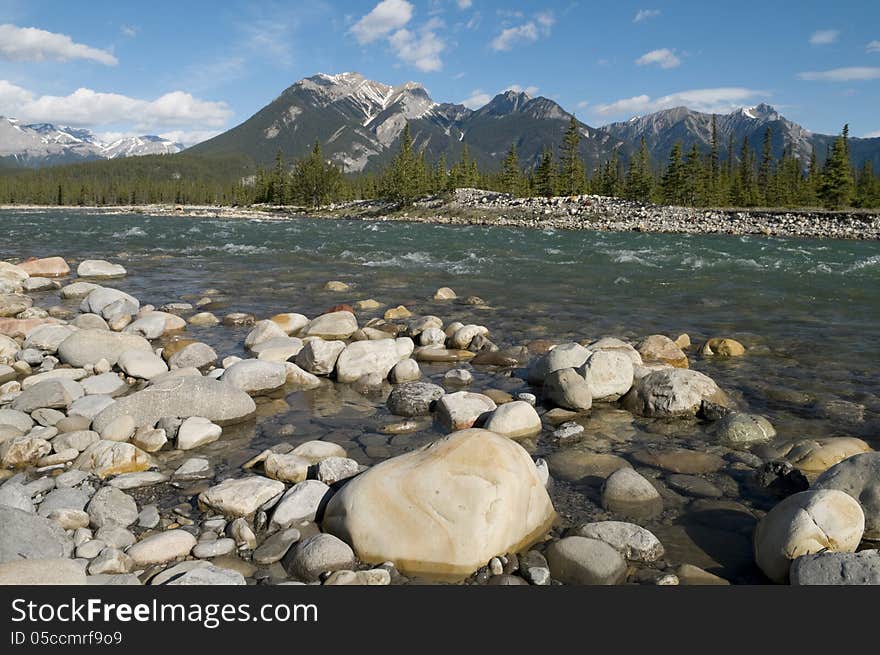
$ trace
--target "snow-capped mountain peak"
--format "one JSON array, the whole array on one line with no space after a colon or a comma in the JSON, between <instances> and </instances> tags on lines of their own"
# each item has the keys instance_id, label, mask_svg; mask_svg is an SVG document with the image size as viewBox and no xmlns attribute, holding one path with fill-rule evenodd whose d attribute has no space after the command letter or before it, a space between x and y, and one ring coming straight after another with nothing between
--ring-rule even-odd
<instances>
[{"instance_id":1,"label":"snow-capped mountain peak","mask_svg":"<svg viewBox=\"0 0 880 655\"><path fill-rule=\"evenodd\" d=\"M155 136L139 136L122 138L110 143L104 143L93 133L87 129L56 126L48 123L23 124L19 119L0 117L0 158L6 158L26 166L37 166L49 164L72 163L83 161L154 154L173 154L185 148L180 144Z\"/></svg>"}]
</instances>

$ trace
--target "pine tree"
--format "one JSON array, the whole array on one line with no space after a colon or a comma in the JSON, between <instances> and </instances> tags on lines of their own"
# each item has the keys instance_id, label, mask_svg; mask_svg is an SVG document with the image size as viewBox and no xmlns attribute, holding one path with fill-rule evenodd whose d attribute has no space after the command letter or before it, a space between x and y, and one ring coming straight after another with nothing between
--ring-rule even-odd
<instances>
[{"instance_id":1,"label":"pine tree","mask_svg":"<svg viewBox=\"0 0 880 655\"><path fill-rule=\"evenodd\" d=\"M583 162L580 155L581 132L578 122L573 115L564 136L560 151L560 160L559 189L561 194L570 196L583 194L585 188L585 171Z\"/></svg>"},{"instance_id":2,"label":"pine tree","mask_svg":"<svg viewBox=\"0 0 880 655\"><path fill-rule=\"evenodd\" d=\"M339 194L342 178L340 170L335 166L324 161L320 144L317 139L312 150L308 156L296 163L291 183L291 198L296 204L311 207L316 207L333 201Z\"/></svg>"},{"instance_id":3,"label":"pine tree","mask_svg":"<svg viewBox=\"0 0 880 655\"><path fill-rule=\"evenodd\" d=\"M272 174L270 203L277 205L283 205L288 201L287 192L287 171L282 151L279 149L276 154L275 163Z\"/></svg>"},{"instance_id":4,"label":"pine tree","mask_svg":"<svg viewBox=\"0 0 880 655\"><path fill-rule=\"evenodd\" d=\"M650 201L652 192L653 182L650 166L650 157L645 138L642 137L639 150L636 155L631 158L624 185L623 195L628 199L644 202Z\"/></svg>"},{"instance_id":5,"label":"pine tree","mask_svg":"<svg viewBox=\"0 0 880 655\"><path fill-rule=\"evenodd\" d=\"M556 195L557 187L556 173L553 152L550 148L544 148L540 162L535 171L534 178L535 193L543 197L552 197Z\"/></svg>"},{"instance_id":6,"label":"pine tree","mask_svg":"<svg viewBox=\"0 0 880 655\"><path fill-rule=\"evenodd\" d=\"M822 180L819 187L819 198L825 208L836 209L848 206L852 200L854 189L852 170L849 158L848 131L848 125L845 125L841 134L833 142L822 173Z\"/></svg>"},{"instance_id":7,"label":"pine tree","mask_svg":"<svg viewBox=\"0 0 880 655\"><path fill-rule=\"evenodd\" d=\"M511 146L504 160L501 175L501 190L515 197L519 197L523 193L524 179L520 168L516 145L514 142Z\"/></svg>"},{"instance_id":8,"label":"pine tree","mask_svg":"<svg viewBox=\"0 0 880 655\"><path fill-rule=\"evenodd\" d=\"M677 141L671 150L669 160L666 168L661 179L661 191L662 203L670 205L682 205L684 185L684 163L682 157L682 145L680 141Z\"/></svg>"},{"instance_id":9,"label":"pine tree","mask_svg":"<svg viewBox=\"0 0 880 655\"><path fill-rule=\"evenodd\" d=\"M773 160L772 155L772 135L771 128L768 126L765 131L763 139L761 161L758 170L758 177L757 181L761 202L766 206L770 204L770 186Z\"/></svg>"},{"instance_id":10,"label":"pine tree","mask_svg":"<svg viewBox=\"0 0 880 655\"><path fill-rule=\"evenodd\" d=\"M708 185L707 204L717 204L719 200L720 159L716 116L713 112L711 122L711 135L708 177L709 175Z\"/></svg>"}]
</instances>

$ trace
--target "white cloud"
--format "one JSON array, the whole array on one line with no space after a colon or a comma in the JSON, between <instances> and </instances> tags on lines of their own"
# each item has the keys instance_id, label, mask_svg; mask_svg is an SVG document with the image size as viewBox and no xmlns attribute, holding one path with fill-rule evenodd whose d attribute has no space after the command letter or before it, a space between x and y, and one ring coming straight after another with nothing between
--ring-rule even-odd
<instances>
[{"instance_id":1,"label":"white cloud","mask_svg":"<svg viewBox=\"0 0 880 655\"><path fill-rule=\"evenodd\" d=\"M504 89L505 91L509 90L518 93L525 93L531 96L535 96L539 92L539 87L535 86L530 86L524 87L520 85L514 84Z\"/></svg>"},{"instance_id":2,"label":"white cloud","mask_svg":"<svg viewBox=\"0 0 880 655\"><path fill-rule=\"evenodd\" d=\"M424 72L434 72L442 69L441 55L445 47L445 43L432 28L436 26L432 20L417 31L402 29L395 32L389 39L389 43L394 50L398 58Z\"/></svg>"},{"instance_id":3,"label":"white cloud","mask_svg":"<svg viewBox=\"0 0 880 655\"><path fill-rule=\"evenodd\" d=\"M880 130L875 131L867 133L864 138L880 138Z\"/></svg>"},{"instance_id":4,"label":"white cloud","mask_svg":"<svg viewBox=\"0 0 880 655\"><path fill-rule=\"evenodd\" d=\"M195 125L218 128L224 126L234 113L226 103L201 100L184 91L175 91L165 94L154 100L146 100L113 93L103 93L82 87L67 96L38 95L4 80L0 80L0 114L17 118L26 122L44 122L77 127L129 124L139 131L178 127L184 128Z\"/></svg>"},{"instance_id":5,"label":"white cloud","mask_svg":"<svg viewBox=\"0 0 880 655\"><path fill-rule=\"evenodd\" d=\"M681 64L680 58L675 55L674 51L667 48L661 48L646 53L637 59L635 63L640 66L653 65L657 65L664 69L669 69L677 67Z\"/></svg>"},{"instance_id":6,"label":"white cloud","mask_svg":"<svg viewBox=\"0 0 880 655\"><path fill-rule=\"evenodd\" d=\"M602 116L629 116L650 113L678 106L686 106L695 110L712 113L723 113L734 109L751 100L769 95L763 91L739 87L720 87L718 88L698 89L679 92L656 98L644 95L623 99L607 104L600 104L595 107L595 113Z\"/></svg>"},{"instance_id":7,"label":"white cloud","mask_svg":"<svg viewBox=\"0 0 880 655\"><path fill-rule=\"evenodd\" d=\"M351 31L359 43L363 45L374 42L404 27L412 19L413 5L406 0L382 0L367 14L361 18L352 26Z\"/></svg>"},{"instance_id":8,"label":"white cloud","mask_svg":"<svg viewBox=\"0 0 880 655\"><path fill-rule=\"evenodd\" d=\"M828 29L826 30L820 30L813 33L810 38L809 42L813 45L828 45L836 42L840 34L839 30Z\"/></svg>"},{"instance_id":9,"label":"white cloud","mask_svg":"<svg viewBox=\"0 0 880 655\"><path fill-rule=\"evenodd\" d=\"M486 93L481 89L475 89L468 98L461 100L459 104L461 104L471 109L478 109L488 103L492 99L490 95Z\"/></svg>"},{"instance_id":10,"label":"white cloud","mask_svg":"<svg viewBox=\"0 0 880 655\"><path fill-rule=\"evenodd\" d=\"M814 81L824 81L835 82L858 81L880 79L880 67L844 67L822 71L803 72L796 75L800 80Z\"/></svg>"},{"instance_id":11,"label":"white cloud","mask_svg":"<svg viewBox=\"0 0 880 655\"><path fill-rule=\"evenodd\" d=\"M589 101L584 100L577 103L576 108L579 109L585 109L590 105Z\"/></svg>"},{"instance_id":12,"label":"white cloud","mask_svg":"<svg viewBox=\"0 0 880 655\"><path fill-rule=\"evenodd\" d=\"M466 9L470 8L472 5L472 0L457 0L457 4L459 8L463 10Z\"/></svg>"},{"instance_id":13,"label":"white cloud","mask_svg":"<svg viewBox=\"0 0 880 655\"><path fill-rule=\"evenodd\" d=\"M866 52L871 53L880 52L880 40L873 40L867 44L866 48Z\"/></svg>"},{"instance_id":14,"label":"white cloud","mask_svg":"<svg viewBox=\"0 0 880 655\"><path fill-rule=\"evenodd\" d=\"M102 64L114 66L118 64L117 58L110 52L74 42L69 36L34 28L25 28L10 24L1 24L0 29L0 59L16 61L33 61L83 59L95 61Z\"/></svg>"},{"instance_id":15,"label":"white cloud","mask_svg":"<svg viewBox=\"0 0 880 655\"><path fill-rule=\"evenodd\" d=\"M555 23L555 18L551 12L542 12L533 19L517 26L504 29L491 43L492 49L496 51L508 51L521 44L531 43L550 35L552 27Z\"/></svg>"},{"instance_id":16,"label":"white cloud","mask_svg":"<svg viewBox=\"0 0 880 655\"><path fill-rule=\"evenodd\" d=\"M645 21L658 16L661 14L661 10L652 9L641 9L643 10L638 10L633 20L633 22L637 23Z\"/></svg>"},{"instance_id":17,"label":"white cloud","mask_svg":"<svg viewBox=\"0 0 880 655\"><path fill-rule=\"evenodd\" d=\"M122 25L120 29L121 33L125 36L132 38L136 36L138 32L138 28L133 26L127 25Z\"/></svg>"}]
</instances>

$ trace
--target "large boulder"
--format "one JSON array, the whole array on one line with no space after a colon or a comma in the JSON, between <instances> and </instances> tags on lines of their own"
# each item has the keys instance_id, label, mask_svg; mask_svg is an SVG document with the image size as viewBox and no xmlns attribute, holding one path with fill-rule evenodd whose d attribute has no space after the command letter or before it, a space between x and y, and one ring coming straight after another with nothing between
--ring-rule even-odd
<instances>
[{"instance_id":1,"label":"large boulder","mask_svg":"<svg viewBox=\"0 0 880 655\"><path fill-rule=\"evenodd\" d=\"M93 429L99 432L120 416L129 415L134 418L136 427L152 426L160 419L166 417L187 418L191 416L201 416L219 425L225 425L245 421L255 414L256 406L252 398L246 393L226 382L200 377L179 377L165 380L128 396L119 399L96 417L93 423Z\"/></svg>"},{"instance_id":2,"label":"large boulder","mask_svg":"<svg viewBox=\"0 0 880 655\"><path fill-rule=\"evenodd\" d=\"M99 330L88 329L75 332L65 339L58 347L58 356L65 363L78 367L96 363L101 359L105 359L112 365L116 364L120 355L127 350L139 350L151 353L150 343L144 338L138 335Z\"/></svg>"},{"instance_id":3,"label":"large boulder","mask_svg":"<svg viewBox=\"0 0 880 655\"><path fill-rule=\"evenodd\" d=\"M0 505L0 563L24 559L70 558L73 550L73 542L57 523L46 518L18 509Z\"/></svg>"},{"instance_id":4,"label":"large boulder","mask_svg":"<svg viewBox=\"0 0 880 655\"><path fill-rule=\"evenodd\" d=\"M854 552L860 543L865 528L865 516L858 502L844 492L832 489L817 489L797 493L786 498L770 510L759 522L755 531L754 540L755 561L768 578L777 583L785 583L788 579L790 566L792 561L803 555L824 552Z\"/></svg>"},{"instance_id":5,"label":"large boulder","mask_svg":"<svg viewBox=\"0 0 880 655\"><path fill-rule=\"evenodd\" d=\"M353 383L365 375L376 374L385 380L395 364L409 357L413 350L413 341L407 337L398 339L386 339L370 341L359 341L351 343L341 352L336 362L336 376L338 381L344 383Z\"/></svg>"},{"instance_id":6,"label":"large boulder","mask_svg":"<svg viewBox=\"0 0 880 655\"><path fill-rule=\"evenodd\" d=\"M772 440L776 435L776 430L768 420L763 416L741 412L731 412L715 423L715 434L720 444L733 448L745 448Z\"/></svg>"},{"instance_id":7,"label":"large boulder","mask_svg":"<svg viewBox=\"0 0 880 655\"><path fill-rule=\"evenodd\" d=\"M723 406L731 406L732 402L711 378L699 372L687 369L663 369L651 372L638 380L628 394L622 400L623 407L634 414L649 417L670 417L696 415L705 400Z\"/></svg>"},{"instance_id":8,"label":"large boulder","mask_svg":"<svg viewBox=\"0 0 880 655\"><path fill-rule=\"evenodd\" d=\"M319 316L312 320L301 332L301 336L314 336L329 340L349 339L358 329L357 319L354 314L348 311L338 311Z\"/></svg>"},{"instance_id":9,"label":"large boulder","mask_svg":"<svg viewBox=\"0 0 880 655\"><path fill-rule=\"evenodd\" d=\"M392 561L406 574L445 579L462 579L497 555L519 551L529 546L547 532L555 517L553 506L533 461L525 450L514 441L484 430L465 430L448 436L418 450L384 461L347 483L331 500L325 513L322 529L349 542L361 561L369 563Z\"/></svg>"},{"instance_id":10,"label":"large boulder","mask_svg":"<svg viewBox=\"0 0 880 655\"><path fill-rule=\"evenodd\" d=\"M869 452L854 455L834 465L817 478L813 485L813 489L842 491L858 501L864 513L865 521L865 537L874 540L880 540L880 452Z\"/></svg>"}]
</instances>

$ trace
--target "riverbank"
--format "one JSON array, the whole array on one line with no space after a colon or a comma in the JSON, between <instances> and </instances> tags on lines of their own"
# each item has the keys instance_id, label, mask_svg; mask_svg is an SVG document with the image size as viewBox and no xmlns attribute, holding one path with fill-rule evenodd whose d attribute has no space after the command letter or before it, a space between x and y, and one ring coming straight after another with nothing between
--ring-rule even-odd
<instances>
[{"instance_id":1,"label":"riverbank","mask_svg":"<svg viewBox=\"0 0 880 655\"><path fill-rule=\"evenodd\" d=\"M834 548L870 547L877 512L866 502L863 527L853 504L814 485L823 470L862 452L876 459L878 418L877 259L869 243L527 230L305 219L276 222L133 215L108 216L56 211L8 213L0 305L0 407L0 507L0 557L0 580L24 582L57 572L65 581L168 583L410 583L436 579L497 584L597 583L670 584L823 580L822 571L874 566L862 553L826 552L790 567L777 548L794 506L834 518ZM758 525L768 526L765 539L753 540Z\"/></svg>"},{"instance_id":2,"label":"riverbank","mask_svg":"<svg viewBox=\"0 0 880 655\"><path fill-rule=\"evenodd\" d=\"M110 214L131 213L158 216L174 215L211 218L252 219L303 217L329 219L393 221L450 225L477 225L543 229L686 234L716 234L864 240L880 240L880 213L873 211L786 210L770 209L705 209L654 205L601 196L582 196L547 198L517 198L504 194L476 189L459 189L450 195L422 199L403 209L392 202L371 200L338 203L314 209L264 205L241 207L174 205L149 205L90 208L68 208L73 211L97 212ZM50 207L0 205L0 210L39 211L54 209Z\"/></svg>"}]
</instances>

